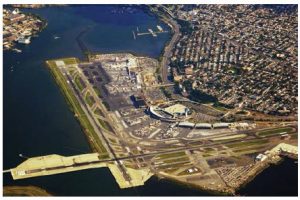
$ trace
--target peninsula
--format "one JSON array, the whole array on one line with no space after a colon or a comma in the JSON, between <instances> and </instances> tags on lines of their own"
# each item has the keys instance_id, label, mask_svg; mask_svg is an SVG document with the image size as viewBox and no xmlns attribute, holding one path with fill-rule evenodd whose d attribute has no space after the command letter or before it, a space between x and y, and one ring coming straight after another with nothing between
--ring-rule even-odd
<instances>
[{"instance_id":1,"label":"peninsula","mask_svg":"<svg viewBox=\"0 0 300 200\"><path fill-rule=\"evenodd\" d=\"M157 60L145 57L139 57L129 54L91 54L88 61L80 61L75 58L65 58L47 61L48 66L54 78L66 97L76 117L82 126L95 153L67 157L52 155L31 158L10 171L14 179L20 179L48 175L92 168L109 167L121 189L142 185L153 175L171 179L198 187L205 190L232 194L242 185L271 163L278 161L280 155L297 155L297 135L297 122L264 122L248 121L222 122L222 117L229 112L233 112L237 115L251 115L250 111L219 110L207 105L192 101L185 98L175 99L168 99L164 94L163 89L173 85L159 83L155 72L159 64Z\"/></svg>"}]
</instances>

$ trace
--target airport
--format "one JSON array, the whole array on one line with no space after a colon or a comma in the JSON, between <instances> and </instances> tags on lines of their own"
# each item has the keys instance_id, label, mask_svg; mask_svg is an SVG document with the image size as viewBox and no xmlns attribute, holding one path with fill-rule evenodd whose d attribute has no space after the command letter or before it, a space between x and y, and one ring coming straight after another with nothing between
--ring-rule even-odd
<instances>
[{"instance_id":1,"label":"airport","mask_svg":"<svg viewBox=\"0 0 300 200\"><path fill-rule=\"evenodd\" d=\"M96 154L68 157L53 155L29 159L15 169L4 171L13 173L13 177L17 179L48 175L92 168L105 167L109 168L121 188L135 187L143 184L153 175L169 178L210 190L231 193L251 176L259 168L271 161L274 156L263 159L252 157L272 148L283 141L293 143L297 128L292 124L280 126L266 125L248 120L228 121L223 117L241 113L239 110L219 110L208 104L203 104L184 98L171 99L164 95L162 88L174 87L172 84L162 84L157 77L156 70L159 65L157 60L146 57L138 57L131 54L120 53L118 54L90 54L88 61L80 61L75 58L65 58L47 61L47 65L69 101L76 117L84 129L87 137ZM229 176L232 180L232 173L237 174L242 178L236 179L228 186ZM35 162L37 167L31 167L25 163ZM36 162L36 160L47 160L44 162ZM232 172L227 170L228 167L233 168ZM26 176L22 171L30 172ZM222 167L217 163L223 162ZM248 116L248 112L243 113ZM66 160L61 163L61 159Z\"/></svg>"}]
</instances>

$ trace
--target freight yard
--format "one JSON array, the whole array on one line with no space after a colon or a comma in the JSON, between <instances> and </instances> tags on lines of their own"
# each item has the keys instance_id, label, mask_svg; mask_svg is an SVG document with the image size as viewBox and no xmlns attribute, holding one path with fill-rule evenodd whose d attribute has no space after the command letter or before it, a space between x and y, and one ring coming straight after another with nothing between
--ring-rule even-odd
<instances>
[{"instance_id":1,"label":"freight yard","mask_svg":"<svg viewBox=\"0 0 300 200\"><path fill-rule=\"evenodd\" d=\"M123 54L93 54L89 55L88 61L80 61L75 58L65 58L46 61L48 67L69 103L76 117L80 122L95 153L68 157L53 155L31 158L18 166L4 172L11 172L14 179L18 179L48 175L98 167L109 167L117 182L121 188L135 187L143 184L153 175L174 180L207 190L233 194L242 185L271 163L277 160L279 155L298 155L297 149L292 145L297 145L297 122L259 122L249 119L254 113L236 109L217 109L207 104L201 104L184 98L170 99L164 94L163 88L170 86L159 82L156 71L159 66L158 60L146 57L137 57L131 54ZM247 121L242 117L238 120L226 121L224 116L229 115L248 116Z\"/></svg>"}]
</instances>

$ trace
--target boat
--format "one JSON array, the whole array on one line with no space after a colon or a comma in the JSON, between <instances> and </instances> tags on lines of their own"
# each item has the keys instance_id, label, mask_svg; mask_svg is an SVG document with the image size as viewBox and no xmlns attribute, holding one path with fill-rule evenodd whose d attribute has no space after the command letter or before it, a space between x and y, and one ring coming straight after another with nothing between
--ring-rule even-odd
<instances>
[{"instance_id":1,"label":"boat","mask_svg":"<svg viewBox=\"0 0 300 200\"><path fill-rule=\"evenodd\" d=\"M12 50L19 53L23 52L22 51L22 50L15 48L13 49Z\"/></svg>"},{"instance_id":2,"label":"boat","mask_svg":"<svg viewBox=\"0 0 300 200\"><path fill-rule=\"evenodd\" d=\"M60 38L61 37L55 36L54 37L55 40Z\"/></svg>"},{"instance_id":3,"label":"boat","mask_svg":"<svg viewBox=\"0 0 300 200\"><path fill-rule=\"evenodd\" d=\"M22 37L18 39L18 42L22 44L29 44L30 42L30 37L24 38L26 37Z\"/></svg>"}]
</instances>

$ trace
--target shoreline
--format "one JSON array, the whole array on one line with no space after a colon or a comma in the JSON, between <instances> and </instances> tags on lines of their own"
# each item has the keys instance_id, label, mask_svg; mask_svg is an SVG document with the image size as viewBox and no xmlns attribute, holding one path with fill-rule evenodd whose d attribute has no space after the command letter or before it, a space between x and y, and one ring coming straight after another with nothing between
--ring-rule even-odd
<instances>
[{"instance_id":1,"label":"shoreline","mask_svg":"<svg viewBox=\"0 0 300 200\"><path fill-rule=\"evenodd\" d=\"M46 190L40 187L36 186L28 185L30 186L3 186L3 195L4 197L15 196L13 197L28 196L30 197L35 196L52 196L54 195L50 193Z\"/></svg>"},{"instance_id":2,"label":"shoreline","mask_svg":"<svg viewBox=\"0 0 300 200\"><path fill-rule=\"evenodd\" d=\"M255 180L255 178L267 169L273 166L280 165L284 162L286 158L290 159L294 161L295 161L299 160L293 157L285 156L280 156L280 158L274 162L265 164L264 166L259 169L256 173L250 176L249 177L243 184L239 186L236 190L238 193L237 193L240 197L239 193L241 190L247 188L248 184Z\"/></svg>"},{"instance_id":3,"label":"shoreline","mask_svg":"<svg viewBox=\"0 0 300 200\"><path fill-rule=\"evenodd\" d=\"M136 52L132 50L117 50L109 52L93 51L90 50L82 38L92 27L88 26L79 33L76 37L76 42L80 49L84 58L88 57L89 55L100 54L120 54L118 53L124 54L128 53L134 55L132 56L141 57L147 57L152 58L158 60L160 66L161 64L161 60L165 52L166 47L167 47L173 38L174 36L174 31L172 27L170 30L170 37L164 44L164 46L158 56L151 56ZM158 21L163 23L169 27L169 23L165 19L158 15L149 8L149 6L145 5L135 5L135 6L143 11L150 16L151 16L155 17Z\"/></svg>"},{"instance_id":4,"label":"shoreline","mask_svg":"<svg viewBox=\"0 0 300 200\"><path fill-rule=\"evenodd\" d=\"M169 17L160 11L152 10L150 6L148 6L148 12L152 13L154 15L163 22L171 28L172 35L170 38L166 43L160 54L158 59L160 66L159 70L157 73L158 76L161 76L162 82L166 83L170 82L168 79L168 71L167 67L168 63L168 60L172 54L172 48L173 50L175 44L178 40L181 34L180 30L181 26L179 25L175 19Z\"/></svg>"},{"instance_id":5,"label":"shoreline","mask_svg":"<svg viewBox=\"0 0 300 200\"><path fill-rule=\"evenodd\" d=\"M160 180L166 180L174 183L181 186L190 188L201 192L209 194L206 196L233 196L235 195L231 192L222 191L210 189L204 188L198 185L190 183L182 182L178 180L175 178L169 176L165 176L161 174L153 174Z\"/></svg>"},{"instance_id":6,"label":"shoreline","mask_svg":"<svg viewBox=\"0 0 300 200\"><path fill-rule=\"evenodd\" d=\"M82 117L77 117L83 115L80 113L84 111L82 111L80 106L75 106L76 102L77 104L79 103L77 99L74 96L74 94L70 94L62 87L63 81L59 81L58 78L58 76L62 76L59 71L55 72L58 74L55 74L54 70L46 61L46 66L49 70L54 80L58 87L59 87L60 91L65 99L71 112L75 114L74 115L76 121L79 122L81 129L86 137L88 143L91 150L91 152L96 152L103 153L107 152L107 150L103 151L103 145L101 144L102 146L96 144L94 141L93 133L90 133L88 127L90 122L88 121L83 120ZM75 102L72 103L73 99Z\"/></svg>"}]
</instances>

